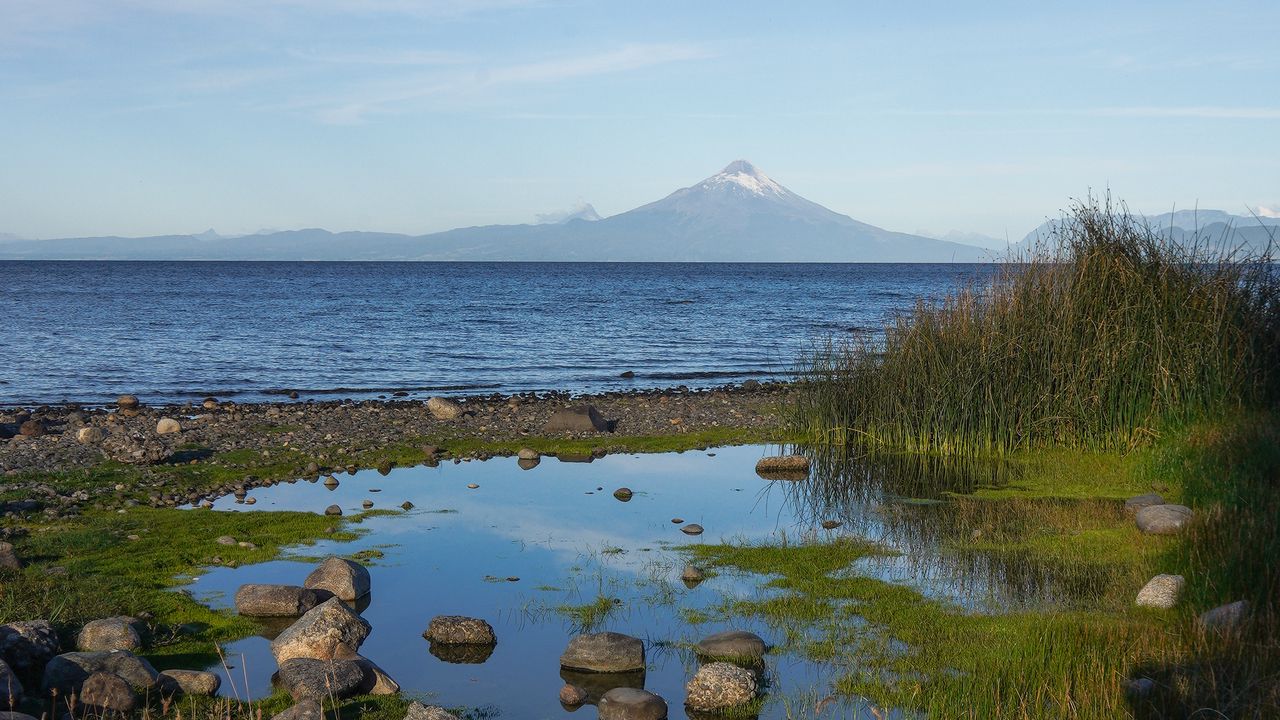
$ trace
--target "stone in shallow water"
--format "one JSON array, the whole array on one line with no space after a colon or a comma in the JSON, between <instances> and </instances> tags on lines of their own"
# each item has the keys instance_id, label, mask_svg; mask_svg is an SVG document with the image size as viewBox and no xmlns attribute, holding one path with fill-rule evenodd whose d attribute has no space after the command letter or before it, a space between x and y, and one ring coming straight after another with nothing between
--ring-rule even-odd
<instances>
[{"instance_id":1,"label":"stone in shallow water","mask_svg":"<svg viewBox=\"0 0 1280 720\"><path fill-rule=\"evenodd\" d=\"M280 686L287 690L295 701L305 698L322 699L326 697L344 698L354 694L364 678L364 670L353 660L319 660L311 658L295 658L280 664L276 678Z\"/></svg>"},{"instance_id":2,"label":"stone in shallow water","mask_svg":"<svg viewBox=\"0 0 1280 720\"><path fill-rule=\"evenodd\" d=\"M570 642L561 657L561 666L565 668L594 672L615 673L642 670L645 666L645 652L643 642L637 638L614 632L602 632L575 636Z\"/></svg>"},{"instance_id":3,"label":"stone in shallow water","mask_svg":"<svg viewBox=\"0 0 1280 720\"><path fill-rule=\"evenodd\" d=\"M448 644L477 644L490 645L496 643L496 636L491 625L482 619L452 615L435 616L430 622L427 630L423 633L423 637L433 642Z\"/></svg>"},{"instance_id":4,"label":"stone in shallow water","mask_svg":"<svg viewBox=\"0 0 1280 720\"><path fill-rule=\"evenodd\" d=\"M1185 578L1180 575L1161 574L1155 576L1141 589L1136 598L1135 603L1139 606L1166 609L1174 608L1186 584Z\"/></svg>"},{"instance_id":5,"label":"stone in shallow water","mask_svg":"<svg viewBox=\"0 0 1280 720\"><path fill-rule=\"evenodd\" d=\"M335 504L329 506L325 509L324 514L330 516L340 516L343 514L340 506Z\"/></svg>"},{"instance_id":6,"label":"stone in shallow water","mask_svg":"<svg viewBox=\"0 0 1280 720\"><path fill-rule=\"evenodd\" d=\"M271 650L278 664L299 657L326 660L334 658L354 658L360 646L371 632L371 625L336 598L331 598L306 613L271 642Z\"/></svg>"},{"instance_id":7,"label":"stone in shallow water","mask_svg":"<svg viewBox=\"0 0 1280 720\"><path fill-rule=\"evenodd\" d=\"M699 524L695 523L691 523L680 528L683 533L690 535L699 535L703 533L705 529Z\"/></svg>"},{"instance_id":8,"label":"stone in shallow water","mask_svg":"<svg viewBox=\"0 0 1280 720\"><path fill-rule=\"evenodd\" d=\"M766 644L762 638L751 632L739 630L731 630L707 636L695 646L696 653L701 657L740 663L751 664L759 662L763 657L767 649Z\"/></svg>"},{"instance_id":9,"label":"stone in shallow water","mask_svg":"<svg viewBox=\"0 0 1280 720\"><path fill-rule=\"evenodd\" d=\"M417 701L413 701L409 706L404 720L459 720L456 716L440 707L436 706L427 706Z\"/></svg>"},{"instance_id":10,"label":"stone in shallow water","mask_svg":"<svg viewBox=\"0 0 1280 720\"><path fill-rule=\"evenodd\" d=\"M756 472L761 474L766 473L807 473L810 468L810 461L807 457L799 455L788 455L761 458L756 465Z\"/></svg>"},{"instance_id":11,"label":"stone in shallow water","mask_svg":"<svg viewBox=\"0 0 1280 720\"><path fill-rule=\"evenodd\" d=\"M616 688L605 693L598 704L598 720L666 720L668 710L666 702L658 695L641 689L627 688Z\"/></svg>"},{"instance_id":12,"label":"stone in shallow water","mask_svg":"<svg viewBox=\"0 0 1280 720\"><path fill-rule=\"evenodd\" d=\"M343 601L352 602L370 593L371 583L370 574L364 566L356 562L335 556L329 556L313 571L308 576L304 582L306 588L328 591Z\"/></svg>"},{"instance_id":13,"label":"stone in shallow water","mask_svg":"<svg viewBox=\"0 0 1280 720\"><path fill-rule=\"evenodd\" d=\"M239 614L252 617L298 617L316 607L323 600L316 590L290 585L256 584L247 584L240 587L235 596L235 606Z\"/></svg>"},{"instance_id":14,"label":"stone in shallow water","mask_svg":"<svg viewBox=\"0 0 1280 720\"><path fill-rule=\"evenodd\" d=\"M724 710L744 705L754 699L758 690L755 674L739 666L723 662L715 662L702 666L686 686L686 705L696 710L707 711Z\"/></svg>"},{"instance_id":15,"label":"stone in shallow water","mask_svg":"<svg viewBox=\"0 0 1280 720\"><path fill-rule=\"evenodd\" d=\"M1147 506L1136 513L1136 525L1143 532L1149 534L1167 535L1179 532L1193 518L1193 511L1186 506L1169 504Z\"/></svg>"},{"instance_id":16,"label":"stone in shallow water","mask_svg":"<svg viewBox=\"0 0 1280 720\"><path fill-rule=\"evenodd\" d=\"M602 673L561 668L560 677L566 684L578 687L588 693L584 704L596 705L606 693L616 688L624 688L644 689L646 678L646 671L640 670L618 673Z\"/></svg>"},{"instance_id":17,"label":"stone in shallow water","mask_svg":"<svg viewBox=\"0 0 1280 720\"><path fill-rule=\"evenodd\" d=\"M566 683L561 689L559 693L559 699L562 704L571 707L575 707L581 705L586 702L589 696L586 690L578 686L572 684Z\"/></svg>"},{"instance_id":18,"label":"stone in shallow water","mask_svg":"<svg viewBox=\"0 0 1280 720\"><path fill-rule=\"evenodd\" d=\"M452 664L482 664L490 658L496 648L496 644L465 644L443 643L431 641L429 645L429 653L441 661Z\"/></svg>"}]
</instances>

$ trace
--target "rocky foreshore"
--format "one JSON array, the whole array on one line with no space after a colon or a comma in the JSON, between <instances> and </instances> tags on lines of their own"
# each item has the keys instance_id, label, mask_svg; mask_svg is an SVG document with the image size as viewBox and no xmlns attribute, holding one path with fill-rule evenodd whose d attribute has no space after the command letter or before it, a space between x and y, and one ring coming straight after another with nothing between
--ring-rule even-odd
<instances>
[{"instance_id":1,"label":"rocky foreshore","mask_svg":"<svg viewBox=\"0 0 1280 720\"><path fill-rule=\"evenodd\" d=\"M382 400L240 404L212 398L179 406L145 406L129 395L106 407L92 408L75 405L0 408L0 494L12 498L1 508L5 513L62 512L85 503L108 507L130 502L172 506L283 479L369 467L386 468L405 458L425 463L513 455L526 443L550 445L543 454L556 454L556 444L570 444L593 455L652 448L652 438L688 439L691 446L708 437L721 442L758 438L780 424L779 411L791 390L787 384L750 382L706 390L675 389L577 396L561 393L480 396L426 400ZM149 484L145 488L120 486L62 491L57 476L102 467L124 468ZM220 486L189 482L201 464L219 469ZM650 439L647 445L637 446L636 438ZM231 479L239 468L246 471L243 477Z\"/></svg>"}]
</instances>

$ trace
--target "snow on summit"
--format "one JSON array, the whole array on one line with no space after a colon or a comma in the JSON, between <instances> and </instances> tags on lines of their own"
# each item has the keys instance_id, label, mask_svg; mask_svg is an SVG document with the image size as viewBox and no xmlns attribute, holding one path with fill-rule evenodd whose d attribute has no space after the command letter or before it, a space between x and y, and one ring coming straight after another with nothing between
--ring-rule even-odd
<instances>
[{"instance_id":1,"label":"snow on summit","mask_svg":"<svg viewBox=\"0 0 1280 720\"><path fill-rule=\"evenodd\" d=\"M749 162L745 160L736 160L728 165L719 173L705 180L700 184L702 188L708 189L738 186L756 195L786 195L787 191Z\"/></svg>"}]
</instances>

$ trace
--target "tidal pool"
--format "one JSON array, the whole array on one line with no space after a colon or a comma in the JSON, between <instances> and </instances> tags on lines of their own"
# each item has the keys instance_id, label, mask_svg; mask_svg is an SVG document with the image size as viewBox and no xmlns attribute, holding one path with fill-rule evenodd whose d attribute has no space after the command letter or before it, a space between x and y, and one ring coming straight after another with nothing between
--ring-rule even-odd
<instances>
[{"instance_id":1,"label":"tidal pool","mask_svg":"<svg viewBox=\"0 0 1280 720\"><path fill-rule=\"evenodd\" d=\"M226 497L215 502L215 511L297 510L318 512L335 503L348 515L359 513L365 500L390 513L365 518L361 539L297 548L293 558L235 568L215 567L189 587L197 599L213 607L230 608L236 588L245 583L301 584L317 559L329 554L367 559L372 579L372 596L361 611L374 630L360 651L398 680L404 692L449 707L474 707L490 718L550 718L568 715L556 697L564 681L558 660L572 634L613 629L645 640L648 673L632 680L667 699L672 718L684 718L684 685L698 668L689 646L704 636L727 629L749 629L775 644L781 631L753 618L727 623L690 621L731 598L768 593L759 577L723 573L689 588L679 578L685 563L678 546L702 543L815 543L848 534L885 545L892 554L859 561L848 571L910 585L927 594L984 613L1030 600L981 563L948 561L937 532L918 532L921 524L937 523L935 506L906 498L932 498L975 482L973 473L933 480L924 487L902 478L919 470L815 461L815 476L803 481L764 480L754 473L755 461L782 448L743 445L700 452L609 456L589 462L567 462L548 457L527 471L510 458L395 469L385 476L373 470L338 475L339 485L331 490L321 482L297 481L251 491L254 507ZM911 717L909 713L886 711L854 698L831 698L833 684L848 669L774 650L766 658L768 688L760 718L809 717L824 699L822 717ZM254 698L269 694L275 666L267 640L291 621L267 623L262 634L225 646L229 668L210 667L224 676L223 694ZM479 616L494 626L499 642L491 654L455 655L430 646L421 636L433 615ZM694 522L706 529L701 536L685 535L680 528ZM635 493L625 503L612 495L621 486ZM596 710L585 706L577 712L592 718ZM824 530L823 520L842 524Z\"/></svg>"}]
</instances>

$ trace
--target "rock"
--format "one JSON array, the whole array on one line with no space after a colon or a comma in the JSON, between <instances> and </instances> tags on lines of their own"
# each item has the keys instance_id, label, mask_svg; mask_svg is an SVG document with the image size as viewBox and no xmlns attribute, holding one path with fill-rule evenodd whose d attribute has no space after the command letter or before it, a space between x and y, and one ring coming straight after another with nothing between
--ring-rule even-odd
<instances>
[{"instance_id":1,"label":"rock","mask_svg":"<svg viewBox=\"0 0 1280 720\"><path fill-rule=\"evenodd\" d=\"M307 612L296 622L284 631L271 642L271 650L278 664L294 658L310 658L322 660L355 658L360 646L371 631L371 626L337 598L331 598Z\"/></svg>"},{"instance_id":2,"label":"rock","mask_svg":"<svg viewBox=\"0 0 1280 720\"><path fill-rule=\"evenodd\" d=\"M306 698L287 709L273 716L270 720L324 720L324 713L320 702L312 698Z\"/></svg>"},{"instance_id":3,"label":"rock","mask_svg":"<svg viewBox=\"0 0 1280 720\"><path fill-rule=\"evenodd\" d=\"M412 701L409 706L406 713L405 720L459 720L456 716L449 712L438 706L428 706L416 701Z\"/></svg>"},{"instance_id":4,"label":"rock","mask_svg":"<svg viewBox=\"0 0 1280 720\"><path fill-rule=\"evenodd\" d=\"M1156 688L1155 682L1149 678L1144 677L1134 679L1129 682L1126 688L1126 696L1132 701L1139 701L1144 700L1151 696Z\"/></svg>"},{"instance_id":5,"label":"rock","mask_svg":"<svg viewBox=\"0 0 1280 720\"><path fill-rule=\"evenodd\" d=\"M842 524L840 521L832 520L823 520L821 526L825 529L830 530L838 528Z\"/></svg>"},{"instance_id":6,"label":"rock","mask_svg":"<svg viewBox=\"0 0 1280 720\"><path fill-rule=\"evenodd\" d=\"M20 424L19 429L19 434L26 437L40 437L46 435L46 427L42 421L34 419L28 419Z\"/></svg>"},{"instance_id":7,"label":"rock","mask_svg":"<svg viewBox=\"0 0 1280 720\"><path fill-rule=\"evenodd\" d=\"M704 532L704 528L700 524L694 523L690 523L680 528L683 533L690 535L699 535Z\"/></svg>"},{"instance_id":8,"label":"rock","mask_svg":"<svg viewBox=\"0 0 1280 720\"><path fill-rule=\"evenodd\" d=\"M130 715L136 706L136 697L133 689L126 680L111 672L99 671L93 673L86 678L79 693L79 702L91 710L92 714L99 717L112 714Z\"/></svg>"},{"instance_id":9,"label":"rock","mask_svg":"<svg viewBox=\"0 0 1280 720\"><path fill-rule=\"evenodd\" d=\"M387 674L384 670L368 659L362 656L357 656L352 660L362 670L362 679L356 690L356 694L373 695L390 695L399 693L400 687L398 683Z\"/></svg>"},{"instance_id":10,"label":"rock","mask_svg":"<svg viewBox=\"0 0 1280 720\"><path fill-rule=\"evenodd\" d=\"M343 513L341 508L338 504L334 504L329 506L325 509L324 514L328 516L341 516Z\"/></svg>"},{"instance_id":11,"label":"rock","mask_svg":"<svg viewBox=\"0 0 1280 720\"><path fill-rule=\"evenodd\" d=\"M333 490L339 487L340 483L334 475L330 475L325 478L323 484L328 490Z\"/></svg>"},{"instance_id":12,"label":"rock","mask_svg":"<svg viewBox=\"0 0 1280 720\"><path fill-rule=\"evenodd\" d=\"M161 678L162 690L172 694L176 691L186 695L199 696L214 696L222 685L220 676L212 672L180 669L168 669L160 672Z\"/></svg>"},{"instance_id":13,"label":"rock","mask_svg":"<svg viewBox=\"0 0 1280 720\"><path fill-rule=\"evenodd\" d=\"M497 644L460 644L442 643L431 641L428 648L430 654L443 662L454 664L483 664L491 657Z\"/></svg>"},{"instance_id":14,"label":"rock","mask_svg":"<svg viewBox=\"0 0 1280 720\"><path fill-rule=\"evenodd\" d=\"M634 493L628 487L621 487L614 491L613 496L620 501L627 502L631 500Z\"/></svg>"},{"instance_id":15,"label":"rock","mask_svg":"<svg viewBox=\"0 0 1280 720\"><path fill-rule=\"evenodd\" d=\"M171 418L163 418L156 424L156 433L160 435L180 433L181 427L179 422Z\"/></svg>"},{"instance_id":16,"label":"rock","mask_svg":"<svg viewBox=\"0 0 1280 720\"><path fill-rule=\"evenodd\" d=\"M1200 615L1198 619L1198 625L1204 631L1226 634L1237 630L1243 626L1248 617L1250 607L1247 601L1242 600L1220 606L1207 611Z\"/></svg>"},{"instance_id":17,"label":"rock","mask_svg":"<svg viewBox=\"0 0 1280 720\"><path fill-rule=\"evenodd\" d=\"M756 473L801 472L808 472L810 468L810 459L801 455L763 457L756 463Z\"/></svg>"},{"instance_id":18,"label":"rock","mask_svg":"<svg viewBox=\"0 0 1280 720\"><path fill-rule=\"evenodd\" d=\"M441 420L450 420L455 419L463 415L464 411L460 404L450 399L439 397L432 397L427 400L426 406L429 413L435 418Z\"/></svg>"},{"instance_id":19,"label":"rock","mask_svg":"<svg viewBox=\"0 0 1280 720\"><path fill-rule=\"evenodd\" d=\"M46 664L60 653L61 649L57 633L49 622L45 620L15 622L0 626L0 657L30 688L39 687Z\"/></svg>"},{"instance_id":20,"label":"rock","mask_svg":"<svg viewBox=\"0 0 1280 720\"><path fill-rule=\"evenodd\" d=\"M368 570L358 563L335 556L329 556L314 570L310 573L304 582L304 587L328 591L343 601L352 602L370 593L371 579Z\"/></svg>"},{"instance_id":21,"label":"rock","mask_svg":"<svg viewBox=\"0 0 1280 720\"><path fill-rule=\"evenodd\" d=\"M99 427L88 426L78 429L76 435L77 441L82 444L96 444L102 441L104 437L104 433Z\"/></svg>"},{"instance_id":22,"label":"rock","mask_svg":"<svg viewBox=\"0 0 1280 720\"><path fill-rule=\"evenodd\" d=\"M637 638L614 632L599 633L578 635L571 639L560 659L561 667L592 672L618 673L645 669L645 652L643 642Z\"/></svg>"},{"instance_id":23,"label":"rock","mask_svg":"<svg viewBox=\"0 0 1280 720\"><path fill-rule=\"evenodd\" d=\"M206 397L202 402L202 406L204 409L213 410L217 409L219 406L218 400L214 397Z\"/></svg>"},{"instance_id":24,"label":"rock","mask_svg":"<svg viewBox=\"0 0 1280 720\"><path fill-rule=\"evenodd\" d=\"M24 686L8 664L0 659L0 709L11 709L23 700L24 693Z\"/></svg>"},{"instance_id":25,"label":"rock","mask_svg":"<svg viewBox=\"0 0 1280 720\"><path fill-rule=\"evenodd\" d=\"M433 642L447 644L475 644L490 645L496 643L496 636L491 625L482 619L460 616L436 616L429 621L429 626L422 636Z\"/></svg>"},{"instance_id":26,"label":"rock","mask_svg":"<svg viewBox=\"0 0 1280 720\"><path fill-rule=\"evenodd\" d=\"M691 565L686 565L681 575L681 580L686 583L692 583L696 584L702 582L705 578L704 572L700 569Z\"/></svg>"},{"instance_id":27,"label":"rock","mask_svg":"<svg viewBox=\"0 0 1280 720\"><path fill-rule=\"evenodd\" d=\"M668 710L666 702L659 696L653 693L639 689L620 687L609 691L603 695L598 704L598 720L666 720Z\"/></svg>"},{"instance_id":28,"label":"rock","mask_svg":"<svg viewBox=\"0 0 1280 720\"><path fill-rule=\"evenodd\" d=\"M1161 574L1155 576L1141 589L1136 598L1135 603L1139 606L1166 609L1173 608L1177 603L1186 583L1184 577L1180 575Z\"/></svg>"},{"instance_id":29,"label":"rock","mask_svg":"<svg viewBox=\"0 0 1280 720\"><path fill-rule=\"evenodd\" d=\"M1124 503L1124 511L1130 515L1134 515L1142 509L1147 507L1166 504L1163 497L1155 493L1150 493L1129 498Z\"/></svg>"},{"instance_id":30,"label":"rock","mask_svg":"<svg viewBox=\"0 0 1280 720\"><path fill-rule=\"evenodd\" d=\"M566 683L561 689L559 693L559 699L562 704L571 707L579 706L586 702L589 696L586 690L578 686L572 684Z\"/></svg>"},{"instance_id":31,"label":"rock","mask_svg":"<svg viewBox=\"0 0 1280 720\"><path fill-rule=\"evenodd\" d=\"M756 697L758 687L754 673L736 665L724 662L713 662L700 668L686 686L686 705L694 710L705 711L720 711L745 705Z\"/></svg>"},{"instance_id":32,"label":"rock","mask_svg":"<svg viewBox=\"0 0 1280 720\"><path fill-rule=\"evenodd\" d=\"M311 610L327 599L313 589L287 585L263 584L246 584L239 588L235 596L235 606L239 614L252 617L298 617Z\"/></svg>"},{"instance_id":33,"label":"rock","mask_svg":"<svg viewBox=\"0 0 1280 720\"><path fill-rule=\"evenodd\" d=\"M144 692L157 688L159 676L149 662L126 651L106 652L76 652L59 655L50 660L45 670L43 689L45 695L55 688L62 697L77 693L90 675L100 672L112 673L124 679L136 692Z\"/></svg>"},{"instance_id":34,"label":"rock","mask_svg":"<svg viewBox=\"0 0 1280 720\"><path fill-rule=\"evenodd\" d=\"M133 651L141 647L142 643L140 635L133 625L139 621L135 618L120 616L91 621L83 626L76 639L77 650L88 652L120 650Z\"/></svg>"},{"instance_id":35,"label":"rock","mask_svg":"<svg viewBox=\"0 0 1280 720\"><path fill-rule=\"evenodd\" d=\"M538 460L541 456L539 452L530 448L525 447L520 449L517 454L518 460Z\"/></svg>"},{"instance_id":36,"label":"rock","mask_svg":"<svg viewBox=\"0 0 1280 720\"><path fill-rule=\"evenodd\" d=\"M525 458L516 459L516 465L522 470L531 470L537 467L542 460L535 458L531 460Z\"/></svg>"},{"instance_id":37,"label":"rock","mask_svg":"<svg viewBox=\"0 0 1280 720\"><path fill-rule=\"evenodd\" d=\"M22 564L16 553L12 544L4 541L0 541L0 570L21 570Z\"/></svg>"},{"instance_id":38,"label":"rock","mask_svg":"<svg viewBox=\"0 0 1280 720\"><path fill-rule=\"evenodd\" d=\"M593 405L584 404L556 410L543 427L543 432L551 433L570 432L606 432L610 429L608 424Z\"/></svg>"},{"instance_id":39,"label":"rock","mask_svg":"<svg viewBox=\"0 0 1280 720\"><path fill-rule=\"evenodd\" d=\"M137 397L133 395L120 395L116 402L117 408L121 410L135 410L140 407L140 403Z\"/></svg>"},{"instance_id":40,"label":"rock","mask_svg":"<svg viewBox=\"0 0 1280 720\"><path fill-rule=\"evenodd\" d=\"M322 660L311 658L293 658L280 664L276 679L295 701L305 698L323 699L327 697L344 698L354 695L364 676L364 672L360 666L351 659Z\"/></svg>"},{"instance_id":41,"label":"rock","mask_svg":"<svg viewBox=\"0 0 1280 720\"><path fill-rule=\"evenodd\" d=\"M740 630L732 630L707 636L695 646L695 651L700 657L723 661L752 665L758 663L763 657L767 649L766 642L756 634Z\"/></svg>"},{"instance_id":42,"label":"rock","mask_svg":"<svg viewBox=\"0 0 1280 720\"><path fill-rule=\"evenodd\" d=\"M1149 534L1166 535L1178 533L1193 518L1193 511L1186 506L1170 504L1163 504L1149 506L1138 510L1136 516L1137 527L1143 532Z\"/></svg>"},{"instance_id":43,"label":"rock","mask_svg":"<svg viewBox=\"0 0 1280 720\"><path fill-rule=\"evenodd\" d=\"M216 541L217 544L225 546L232 546L237 545L237 541L234 537L225 535L217 538Z\"/></svg>"}]
</instances>

